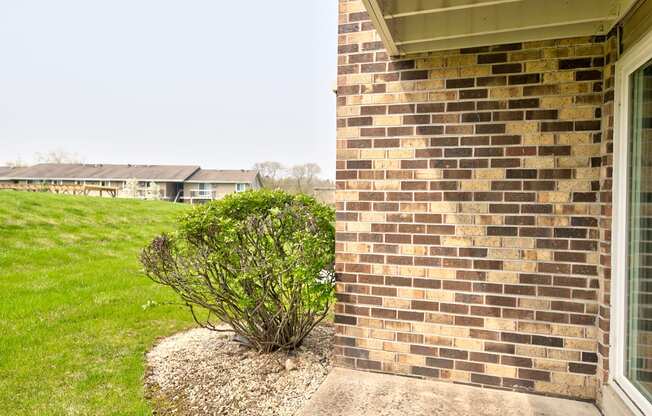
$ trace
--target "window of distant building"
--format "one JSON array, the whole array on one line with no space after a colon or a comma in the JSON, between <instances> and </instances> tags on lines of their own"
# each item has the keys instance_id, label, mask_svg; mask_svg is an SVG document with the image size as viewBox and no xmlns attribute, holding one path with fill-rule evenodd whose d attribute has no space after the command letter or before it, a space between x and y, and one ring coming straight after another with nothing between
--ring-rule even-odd
<instances>
[{"instance_id":1,"label":"window of distant building","mask_svg":"<svg viewBox=\"0 0 652 416\"><path fill-rule=\"evenodd\" d=\"M243 183L240 183L236 184L236 192L242 192L246 190L247 188L247 184Z\"/></svg>"}]
</instances>

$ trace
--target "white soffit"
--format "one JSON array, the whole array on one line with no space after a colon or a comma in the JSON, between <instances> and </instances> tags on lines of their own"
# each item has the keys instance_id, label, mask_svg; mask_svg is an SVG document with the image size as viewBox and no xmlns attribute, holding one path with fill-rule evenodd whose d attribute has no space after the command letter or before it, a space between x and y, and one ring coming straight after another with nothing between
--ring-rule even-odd
<instances>
[{"instance_id":1,"label":"white soffit","mask_svg":"<svg viewBox=\"0 0 652 416\"><path fill-rule=\"evenodd\" d=\"M362 0L376 29L390 54L394 56L434 51L569 37L606 34L621 17L629 10L636 0Z\"/></svg>"}]
</instances>

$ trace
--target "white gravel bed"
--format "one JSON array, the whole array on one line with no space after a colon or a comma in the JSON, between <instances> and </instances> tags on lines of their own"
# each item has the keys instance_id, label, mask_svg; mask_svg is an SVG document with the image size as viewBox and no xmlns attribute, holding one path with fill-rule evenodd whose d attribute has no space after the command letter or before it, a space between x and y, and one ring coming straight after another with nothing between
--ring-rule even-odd
<instances>
[{"instance_id":1,"label":"white gravel bed","mask_svg":"<svg viewBox=\"0 0 652 416\"><path fill-rule=\"evenodd\" d=\"M278 352L270 354L258 354L231 340L231 333L222 333L201 329L193 329L161 340L147 355L148 368L145 379L145 386L148 398L152 401L157 415L169 415L290 416L300 409L321 384L330 370L333 332L332 326L320 325L305 339L303 346L293 353Z\"/></svg>"}]
</instances>

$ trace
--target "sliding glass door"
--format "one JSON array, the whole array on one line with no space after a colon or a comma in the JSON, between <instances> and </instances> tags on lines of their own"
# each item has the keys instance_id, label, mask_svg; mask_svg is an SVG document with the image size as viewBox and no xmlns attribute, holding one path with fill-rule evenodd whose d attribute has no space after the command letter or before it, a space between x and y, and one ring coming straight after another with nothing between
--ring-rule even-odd
<instances>
[{"instance_id":1,"label":"sliding glass door","mask_svg":"<svg viewBox=\"0 0 652 416\"><path fill-rule=\"evenodd\" d=\"M648 62L630 76L630 103L628 171L628 213L627 300L626 333L626 377L648 401L652 401L652 62Z\"/></svg>"},{"instance_id":2,"label":"sliding glass door","mask_svg":"<svg viewBox=\"0 0 652 416\"><path fill-rule=\"evenodd\" d=\"M614 191L613 252L614 268L612 300L613 311L612 320L612 377L623 398L636 410L644 414L652 414L652 37L650 41L642 42L626 53L617 64L617 79L618 107L614 162Z\"/></svg>"}]
</instances>

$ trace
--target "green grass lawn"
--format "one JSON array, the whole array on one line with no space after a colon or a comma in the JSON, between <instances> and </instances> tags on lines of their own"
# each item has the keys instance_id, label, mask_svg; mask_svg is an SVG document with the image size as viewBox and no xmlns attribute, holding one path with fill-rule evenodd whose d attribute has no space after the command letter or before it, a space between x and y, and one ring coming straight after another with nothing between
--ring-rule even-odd
<instances>
[{"instance_id":1,"label":"green grass lawn","mask_svg":"<svg viewBox=\"0 0 652 416\"><path fill-rule=\"evenodd\" d=\"M0 191L0 415L130 415L151 414L151 409L143 395L144 354L157 338L192 325L188 312L180 306L159 304L177 301L170 289L156 285L141 274L137 256L140 249L156 234L173 228L176 216L188 208L182 205L163 202L127 200L6 191ZM156 301L160 306L142 308L149 301Z\"/></svg>"}]
</instances>

